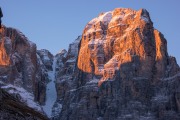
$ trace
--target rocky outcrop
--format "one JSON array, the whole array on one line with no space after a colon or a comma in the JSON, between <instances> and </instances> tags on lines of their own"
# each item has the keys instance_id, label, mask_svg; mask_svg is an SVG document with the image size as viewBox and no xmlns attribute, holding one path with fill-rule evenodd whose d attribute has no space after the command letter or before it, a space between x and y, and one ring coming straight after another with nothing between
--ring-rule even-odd
<instances>
[{"instance_id":1,"label":"rocky outcrop","mask_svg":"<svg viewBox=\"0 0 180 120\"><path fill-rule=\"evenodd\" d=\"M74 85L75 85L73 81L75 77L76 70L77 64L76 66L78 53L79 48L79 44L81 39L81 36L78 36L78 37L74 42L69 45L69 47L68 51L64 50L62 50L54 57L57 59L56 74L56 84L57 96L57 100L55 104L54 103L53 112L54 119L59 119L59 115L62 109L62 106L64 102L65 98L64 98L68 92L68 91L72 89Z\"/></svg>"},{"instance_id":2,"label":"rocky outcrop","mask_svg":"<svg viewBox=\"0 0 180 120\"><path fill-rule=\"evenodd\" d=\"M69 45L68 53L66 50L62 50L61 52L56 55L57 61L57 67L56 65L57 71L57 77L60 77L58 76L62 77L62 75L68 75L74 73L74 70L76 69L74 69L76 65L76 62L78 54L78 49L79 43L81 39L81 36L79 36L74 42Z\"/></svg>"},{"instance_id":3,"label":"rocky outcrop","mask_svg":"<svg viewBox=\"0 0 180 120\"><path fill-rule=\"evenodd\" d=\"M37 53L40 57L47 70L51 70L52 71L53 57L53 56L48 50L44 49L40 50L37 50Z\"/></svg>"},{"instance_id":4,"label":"rocky outcrop","mask_svg":"<svg viewBox=\"0 0 180 120\"><path fill-rule=\"evenodd\" d=\"M137 11L131 9L117 8L115 10L101 14L96 18L90 21L86 26L83 32L81 41L80 42L79 52L77 62L73 67L74 70L68 74L67 69L68 68L67 61L63 62L64 67L59 71L64 71L59 74L56 84L58 95L58 100L61 105L62 111L61 109L59 116L55 119L92 120L117 120L115 119L124 120L154 119L165 120L173 119L177 120L180 119L179 108L180 104L179 95L180 85L179 80L180 73L179 68L174 57L170 57L167 52L167 42L163 35L159 31L154 28L148 12L144 9Z\"/></svg>"},{"instance_id":5,"label":"rocky outcrop","mask_svg":"<svg viewBox=\"0 0 180 120\"><path fill-rule=\"evenodd\" d=\"M33 108L40 112L42 112L41 108L39 104L43 104L45 100L46 86L47 77L47 73L45 67L42 63L42 61L38 55L36 53L36 45L27 39L21 32L16 29L3 26L0 33L0 87L8 92L8 93L13 94L18 97L20 101Z\"/></svg>"},{"instance_id":6,"label":"rocky outcrop","mask_svg":"<svg viewBox=\"0 0 180 120\"><path fill-rule=\"evenodd\" d=\"M108 79L108 78L112 79L115 75L116 70L119 70L122 65L128 63L138 64L131 69L134 69L136 76L145 76L149 77L152 76L148 73L152 72L153 66L157 69L159 77L162 77L166 66L168 57L166 45L166 41L163 37L163 35L153 28L153 24L150 19L149 15L147 11L143 9L138 11L136 11L129 9L115 9L114 11L101 14L100 16L94 19L87 24L85 28L83 33L83 37L80 50L78 62L78 68L83 71L89 73L93 73L94 75L98 75L103 76L99 84Z\"/></svg>"},{"instance_id":7,"label":"rocky outcrop","mask_svg":"<svg viewBox=\"0 0 180 120\"><path fill-rule=\"evenodd\" d=\"M23 103L19 101L15 98L9 94L5 91L1 89L0 90L0 119L3 120L16 120L14 119L19 120L48 120L48 118L47 117L43 115L38 112L35 111L31 108L27 106Z\"/></svg>"}]
</instances>

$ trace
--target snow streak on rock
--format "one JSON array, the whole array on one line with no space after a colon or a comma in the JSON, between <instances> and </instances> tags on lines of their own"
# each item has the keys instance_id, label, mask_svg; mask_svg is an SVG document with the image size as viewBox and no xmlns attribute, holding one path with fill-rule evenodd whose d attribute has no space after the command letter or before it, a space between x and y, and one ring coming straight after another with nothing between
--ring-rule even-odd
<instances>
[{"instance_id":1,"label":"snow streak on rock","mask_svg":"<svg viewBox=\"0 0 180 120\"><path fill-rule=\"evenodd\" d=\"M49 118L50 116L51 118L52 112L52 108L55 102L57 97L55 85L55 74L56 62L56 58L54 58L53 61L53 71L48 71L48 75L50 80L52 80L47 84L46 95L46 101L44 107L43 105L43 109Z\"/></svg>"}]
</instances>

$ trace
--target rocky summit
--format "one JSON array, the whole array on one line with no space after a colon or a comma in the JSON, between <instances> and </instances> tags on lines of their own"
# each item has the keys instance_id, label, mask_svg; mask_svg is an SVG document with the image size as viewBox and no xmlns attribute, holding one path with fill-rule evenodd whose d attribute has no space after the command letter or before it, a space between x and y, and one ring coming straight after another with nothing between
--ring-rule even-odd
<instances>
[{"instance_id":1,"label":"rocky summit","mask_svg":"<svg viewBox=\"0 0 180 120\"><path fill-rule=\"evenodd\" d=\"M170 57L167 52L167 42L163 35L153 27L153 22L151 21L149 13L144 9L137 11L130 9L118 8L110 12L102 13L97 17L92 20L85 26L79 46L79 53L77 57L76 63L74 66L75 72L61 74L57 79L56 87L59 94L58 101L62 105L62 109L57 119L68 120L126 120L159 120L180 119L179 112L180 108L179 104L180 102L179 97L180 89L179 68L174 57ZM67 60L63 63L66 67L61 69L60 71L66 71L68 67Z\"/></svg>"},{"instance_id":2,"label":"rocky summit","mask_svg":"<svg viewBox=\"0 0 180 120\"><path fill-rule=\"evenodd\" d=\"M137 10L122 8L117 8L112 11L102 13L98 16L87 23L82 34L74 42L69 45L68 51L62 50L54 56L47 50L36 50L36 45L28 40L22 33L15 29L3 27L0 36L0 85L1 89L0 102L4 104L0 109L0 113L3 118L9 117L18 118L22 117L27 120L26 115L22 110L27 111L30 119L46 119L46 113L50 119L57 120L180 120L180 69L176 61L175 57L169 56L167 50L167 41L164 37L164 35L153 27L153 23L147 10L143 9ZM16 106L22 105L22 109L18 109L19 113L6 108L6 104ZM48 105L50 96L53 98L54 105ZM12 102L1 101L4 96L7 100L12 99ZM52 93L51 89L54 85L56 89L56 93ZM29 110L34 111L29 113Z\"/></svg>"}]
</instances>

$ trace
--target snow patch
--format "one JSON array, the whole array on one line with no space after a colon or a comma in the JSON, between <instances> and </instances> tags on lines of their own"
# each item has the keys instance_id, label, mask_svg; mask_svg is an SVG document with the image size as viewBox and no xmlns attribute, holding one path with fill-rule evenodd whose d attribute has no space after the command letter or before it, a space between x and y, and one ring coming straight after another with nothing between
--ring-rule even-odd
<instances>
[{"instance_id":1,"label":"snow patch","mask_svg":"<svg viewBox=\"0 0 180 120\"><path fill-rule=\"evenodd\" d=\"M11 45L11 39L7 37L6 36L5 43L6 44Z\"/></svg>"},{"instance_id":2,"label":"snow patch","mask_svg":"<svg viewBox=\"0 0 180 120\"><path fill-rule=\"evenodd\" d=\"M69 59L65 62L69 63L76 62L76 59Z\"/></svg>"},{"instance_id":3,"label":"snow patch","mask_svg":"<svg viewBox=\"0 0 180 120\"><path fill-rule=\"evenodd\" d=\"M111 20L110 22L116 22L116 21L124 18L124 15L117 15L119 16L114 16Z\"/></svg>"},{"instance_id":4,"label":"snow patch","mask_svg":"<svg viewBox=\"0 0 180 120\"><path fill-rule=\"evenodd\" d=\"M20 100L20 101L24 103L28 106L42 113L43 113L43 111L41 107L38 103L34 102L34 96L33 94L28 92L28 91L21 87L19 87L9 84L8 85L4 84L1 88L5 90L10 94L14 96L15 94Z\"/></svg>"},{"instance_id":5,"label":"snow patch","mask_svg":"<svg viewBox=\"0 0 180 120\"><path fill-rule=\"evenodd\" d=\"M88 45L103 44L104 43L104 39L94 39L90 41L89 41Z\"/></svg>"},{"instance_id":6,"label":"snow patch","mask_svg":"<svg viewBox=\"0 0 180 120\"><path fill-rule=\"evenodd\" d=\"M145 16L141 16L141 19L148 23L149 23L149 18Z\"/></svg>"},{"instance_id":7,"label":"snow patch","mask_svg":"<svg viewBox=\"0 0 180 120\"><path fill-rule=\"evenodd\" d=\"M102 22L110 22L110 21L112 18L112 12L110 11L105 13L104 13L90 21L88 24L93 24L97 23L101 21Z\"/></svg>"},{"instance_id":8,"label":"snow patch","mask_svg":"<svg viewBox=\"0 0 180 120\"><path fill-rule=\"evenodd\" d=\"M56 102L54 106L52 112L53 110L52 116L53 118L56 117L54 118L58 117L61 112L62 108L62 104Z\"/></svg>"},{"instance_id":9,"label":"snow patch","mask_svg":"<svg viewBox=\"0 0 180 120\"><path fill-rule=\"evenodd\" d=\"M97 84L99 81L99 79L93 79L88 82L85 84Z\"/></svg>"},{"instance_id":10,"label":"snow patch","mask_svg":"<svg viewBox=\"0 0 180 120\"><path fill-rule=\"evenodd\" d=\"M43 63L39 55L36 53L37 58L39 61L40 65L43 65Z\"/></svg>"},{"instance_id":11,"label":"snow patch","mask_svg":"<svg viewBox=\"0 0 180 120\"><path fill-rule=\"evenodd\" d=\"M175 75L174 76L162 79L160 79L166 81L175 79L175 78L180 76L180 72Z\"/></svg>"},{"instance_id":12,"label":"snow patch","mask_svg":"<svg viewBox=\"0 0 180 120\"><path fill-rule=\"evenodd\" d=\"M112 12L110 11L105 13L104 13L90 21L87 25L86 28L87 28L86 35L93 32L101 31L101 29L96 30L93 26L92 28L92 26L100 22L104 22L102 23L107 24L111 21L112 17Z\"/></svg>"}]
</instances>

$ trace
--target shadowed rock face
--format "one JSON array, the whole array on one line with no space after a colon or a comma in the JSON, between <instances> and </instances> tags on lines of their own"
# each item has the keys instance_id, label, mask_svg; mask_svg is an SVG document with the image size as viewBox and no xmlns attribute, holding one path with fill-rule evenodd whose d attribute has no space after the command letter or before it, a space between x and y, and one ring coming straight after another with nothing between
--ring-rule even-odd
<instances>
[{"instance_id":1,"label":"shadowed rock face","mask_svg":"<svg viewBox=\"0 0 180 120\"><path fill-rule=\"evenodd\" d=\"M124 120L155 119L169 120L167 119L180 119L179 113L180 105L179 93L180 87L180 75L179 68L174 57L168 56L167 49L167 42L163 35L159 31L154 28L148 12L144 9L137 11L130 9L118 8L112 11L100 14L99 16L88 23L83 31L82 38L79 44L79 52L77 61L77 65L74 66L75 71L70 74L60 74L56 84L58 96L58 101L61 106L59 117L55 117L56 119L91 120L117 120L115 119ZM59 70L64 71L68 68L64 67ZM67 57L64 58L67 62Z\"/></svg>"},{"instance_id":2,"label":"shadowed rock face","mask_svg":"<svg viewBox=\"0 0 180 120\"><path fill-rule=\"evenodd\" d=\"M14 119L19 120L48 120L48 118L47 117L43 115L38 112L34 111L33 109L27 106L23 103L19 101L15 98L9 94L5 91L0 88L0 119L3 120L16 120Z\"/></svg>"}]
</instances>

